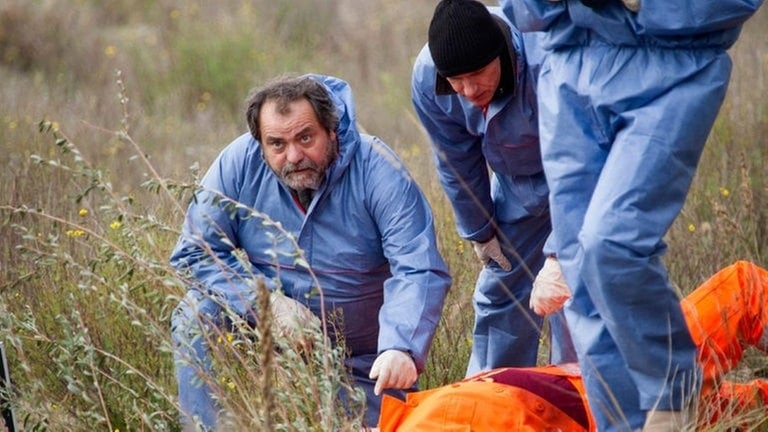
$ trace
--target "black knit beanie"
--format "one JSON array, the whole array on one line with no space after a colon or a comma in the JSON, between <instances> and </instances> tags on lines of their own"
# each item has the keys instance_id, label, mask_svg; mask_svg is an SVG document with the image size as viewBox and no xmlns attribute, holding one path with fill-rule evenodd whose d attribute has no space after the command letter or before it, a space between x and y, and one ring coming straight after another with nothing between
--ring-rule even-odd
<instances>
[{"instance_id":1,"label":"black knit beanie","mask_svg":"<svg viewBox=\"0 0 768 432\"><path fill-rule=\"evenodd\" d=\"M428 31L428 44L430 52L438 72L442 77L450 77L474 71L484 67L500 54L505 46L504 35L485 5L475 0L441 0L435 9Z\"/></svg>"}]
</instances>

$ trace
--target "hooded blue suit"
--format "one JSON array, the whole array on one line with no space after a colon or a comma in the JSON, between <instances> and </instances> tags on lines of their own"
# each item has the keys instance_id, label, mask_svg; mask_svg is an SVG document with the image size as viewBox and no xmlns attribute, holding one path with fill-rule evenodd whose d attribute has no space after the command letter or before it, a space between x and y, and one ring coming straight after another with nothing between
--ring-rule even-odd
<instances>
[{"instance_id":1,"label":"hooded blue suit","mask_svg":"<svg viewBox=\"0 0 768 432\"><path fill-rule=\"evenodd\" d=\"M663 238L683 206L703 148L726 93L732 64L726 50L736 41L743 22L758 8L762 0L641 0L639 13L632 12L617 0L593 9L576 0L501 0L505 14L523 31L543 31L547 54L538 82L539 110L543 166L548 180L556 253L574 298L566 305L566 316L578 353L593 414L601 431L642 428L648 410L680 410L697 391L696 349L693 344L661 258L666 248Z\"/></svg>"},{"instance_id":2,"label":"hooded blue suit","mask_svg":"<svg viewBox=\"0 0 768 432\"><path fill-rule=\"evenodd\" d=\"M271 289L281 289L286 295L304 304L318 316L322 308L318 288L323 292L325 311L343 319L336 323L349 353L347 362L356 383L364 388L368 397L366 424L376 426L380 400L372 393L374 382L367 377L376 355L391 348L410 353L419 372L423 370L451 280L437 248L432 215L428 202L397 156L378 138L358 133L350 85L335 77L311 76L325 85L336 107L340 121L337 131L340 156L327 170L325 179L306 211L264 161L260 144L249 134L242 135L223 150L202 180L202 190L188 209L181 236L170 261L180 271L189 272L200 284L191 288L175 313L172 331L177 348L177 372L181 405L186 416L198 415L204 424L212 428L217 418L216 407L206 386L196 386L194 376L199 367L211 368L206 346L198 339L192 340L199 313L215 319L222 311L216 299L246 317L256 304L252 280L259 277ZM255 210L257 214L225 207L221 196ZM294 242L303 252L314 279L305 266L297 266ZM232 253L238 248L248 254L245 262ZM283 230L264 220L278 222Z\"/></svg>"},{"instance_id":3,"label":"hooded blue suit","mask_svg":"<svg viewBox=\"0 0 768 432\"><path fill-rule=\"evenodd\" d=\"M537 36L522 34L504 18L500 8L488 8L506 37L508 53L503 58L511 64L502 67L503 81L513 85L499 89L485 112L451 89L445 78L438 74L428 46L424 46L414 64L412 75L412 101L416 112L430 138L441 183L454 211L458 233L465 240L484 242L496 235L512 267L506 272L493 261L484 266L477 280L473 297L475 313L472 348L467 375L492 368L510 366L532 366L536 364L542 319L528 308L533 279L544 263L543 249L551 230L547 187L542 168L539 141L536 84L544 53ZM575 361L575 355L561 317L552 315L552 362Z\"/></svg>"}]
</instances>

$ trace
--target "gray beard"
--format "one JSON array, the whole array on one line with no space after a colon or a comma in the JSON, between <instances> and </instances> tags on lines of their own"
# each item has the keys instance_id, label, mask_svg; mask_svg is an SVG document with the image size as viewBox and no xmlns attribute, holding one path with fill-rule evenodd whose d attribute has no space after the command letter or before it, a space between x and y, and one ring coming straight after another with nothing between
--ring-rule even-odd
<instances>
[{"instance_id":1,"label":"gray beard","mask_svg":"<svg viewBox=\"0 0 768 432\"><path fill-rule=\"evenodd\" d=\"M266 162L270 168L280 181L291 189L297 192L301 200L301 195L307 193L303 190L311 191L308 198L310 203L315 190L316 191L322 185L326 178L326 173L329 168L339 157L339 146L337 140L332 140L329 144L323 166L313 163L312 161L306 160L296 165L283 166L279 171ZM295 188L288 179L288 173L297 169L302 169L305 168L312 168L318 175L311 184L305 186L300 188Z\"/></svg>"}]
</instances>

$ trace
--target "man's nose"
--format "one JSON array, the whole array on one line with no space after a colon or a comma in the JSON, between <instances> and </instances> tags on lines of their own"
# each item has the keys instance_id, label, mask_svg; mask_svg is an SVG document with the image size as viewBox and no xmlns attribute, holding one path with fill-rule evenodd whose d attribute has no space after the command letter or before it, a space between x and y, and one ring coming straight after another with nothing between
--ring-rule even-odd
<instances>
[{"instance_id":1,"label":"man's nose","mask_svg":"<svg viewBox=\"0 0 768 432\"><path fill-rule=\"evenodd\" d=\"M462 90L461 94L466 97L471 98L475 94L477 90L477 86L470 80L466 80L462 82L461 86Z\"/></svg>"},{"instance_id":2,"label":"man's nose","mask_svg":"<svg viewBox=\"0 0 768 432\"><path fill-rule=\"evenodd\" d=\"M302 161L304 157L303 150L298 145L289 144L286 150L286 160L291 163L295 164Z\"/></svg>"}]
</instances>

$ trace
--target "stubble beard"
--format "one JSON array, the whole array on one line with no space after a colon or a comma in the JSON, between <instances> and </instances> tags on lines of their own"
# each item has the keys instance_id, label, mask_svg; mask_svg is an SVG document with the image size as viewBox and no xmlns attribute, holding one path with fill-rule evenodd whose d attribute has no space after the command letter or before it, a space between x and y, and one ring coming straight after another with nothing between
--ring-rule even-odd
<instances>
[{"instance_id":1,"label":"stubble beard","mask_svg":"<svg viewBox=\"0 0 768 432\"><path fill-rule=\"evenodd\" d=\"M337 158L339 153L337 141L329 139L329 144L326 152L325 159L322 164L318 164L309 159L305 159L297 164L286 163L278 172L273 169L279 178L290 188L297 191L306 189L315 190L319 189L325 179L326 172L331 165ZM296 171L302 171L297 173Z\"/></svg>"}]
</instances>

